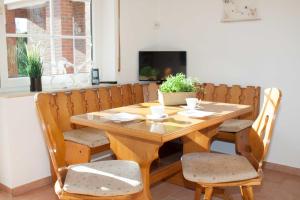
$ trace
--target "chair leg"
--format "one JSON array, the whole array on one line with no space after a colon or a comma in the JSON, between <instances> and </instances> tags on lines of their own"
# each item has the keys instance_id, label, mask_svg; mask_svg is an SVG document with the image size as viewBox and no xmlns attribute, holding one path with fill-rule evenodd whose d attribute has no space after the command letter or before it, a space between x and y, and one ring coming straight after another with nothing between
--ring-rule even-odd
<instances>
[{"instance_id":1,"label":"chair leg","mask_svg":"<svg viewBox=\"0 0 300 200\"><path fill-rule=\"evenodd\" d=\"M241 195L243 200L248 200L245 189L245 187L241 186L240 185L240 189Z\"/></svg>"},{"instance_id":2,"label":"chair leg","mask_svg":"<svg viewBox=\"0 0 300 200\"><path fill-rule=\"evenodd\" d=\"M202 188L202 186L198 184L196 184L195 191L195 200L201 200Z\"/></svg>"},{"instance_id":3,"label":"chair leg","mask_svg":"<svg viewBox=\"0 0 300 200\"><path fill-rule=\"evenodd\" d=\"M213 190L213 188L212 187L209 187L205 188L205 191L204 200L212 200Z\"/></svg>"},{"instance_id":4,"label":"chair leg","mask_svg":"<svg viewBox=\"0 0 300 200\"><path fill-rule=\"evenodd\" d=\"M240 189L241 187L241 192L243 200L254 200L254 195L252 186L241 186Z\"/></svg>"}]
</instances>

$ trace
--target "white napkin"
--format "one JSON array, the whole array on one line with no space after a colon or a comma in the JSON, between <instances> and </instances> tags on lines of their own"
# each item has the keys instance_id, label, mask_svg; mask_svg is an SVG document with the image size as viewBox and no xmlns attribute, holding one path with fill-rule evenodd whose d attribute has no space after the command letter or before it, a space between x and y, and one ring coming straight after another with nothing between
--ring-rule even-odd
<instances>
[{"instance_id":1,"label":"white napkin","mask_svg":"<svg viewBox=\"0 0 300 200\"><path fill-rule=\"evenodd\" d=\"M108 120L112 121L127 122L136 120L141 119L142 119L142 116L134 114L133 114L122 112L123 113L119 113L106 116L104 118Z\"/></svg>"},{"instance_id":2,"label":"white napkin","mask_svg":"<svg viewBox=\"0 0 300 200\"><path fill-rule=\"evenodd\" d=\"M210 116L216 113L213 112L209 112L197 110L185 110L187 111L178 112L179 115L187 116L188 117L200 118Z\"/></svg>"}]
</instances>

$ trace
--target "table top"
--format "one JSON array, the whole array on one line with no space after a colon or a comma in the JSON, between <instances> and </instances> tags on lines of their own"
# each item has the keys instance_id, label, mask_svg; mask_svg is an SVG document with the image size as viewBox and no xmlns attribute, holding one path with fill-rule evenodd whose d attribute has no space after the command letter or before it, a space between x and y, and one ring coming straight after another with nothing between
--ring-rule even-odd
<instances>
[{"instance_id":1,"label":"table top","mask_svg":"<svg viewBox=\"0 0 300 200\"><path fill-rule=\"evenodd\" d=\"M154 122L146 119L146 115L150 114L150 106L160 105L157 103L144 103L123 107L97 112L74 116L70 117L72 123L86 126L96 128L113 133L121 134L146 140L150 140L154 142L159 142L163 143L183 136L190 133L204 129L211 126L219 124L225 121L248 113L252 111L252 106L244 105L222 103L210 102L201 102L202 111L214 112L216 114L203 118L192 118L177 114L181 111L185 111L183 107L177 106L165 106L165 112L171 117L163 122ZM124 112L134 114L138 114L143 117L139 120L130 122L116 123L104 118L104 116L114 114Z\"/></svg>"}]
</instances>

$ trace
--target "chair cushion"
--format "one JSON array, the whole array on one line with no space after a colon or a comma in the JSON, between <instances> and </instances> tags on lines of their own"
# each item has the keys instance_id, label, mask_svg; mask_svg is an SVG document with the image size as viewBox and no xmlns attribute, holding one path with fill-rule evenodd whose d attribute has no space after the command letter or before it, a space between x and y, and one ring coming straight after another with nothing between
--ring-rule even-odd
<instances>
[{"instance_id":1,"label":"chair cushion","mask_svg":"<svg viewBox=\"0 0 300 200\"><path fill-rule=\"evenodd\" d=\"M96 129L87 127L87 128L76 129L64 132L64 138L65 140L74 142L80 144L86 145L92 148L101 146L107 144L109 144L109 141L107 137L103 131Z\"/></svg>"},{"instance_id":2,"label":"chair cushion","mask_svg":"<svg viewBox=\"0 0 300 200\"><path fill-rule=\"evenodd\" d=\"M186 179L193 182L200 183L216 183L233 182L237 181L246 180L258 177L258 173L246 158L242 156L236 155L232 155L212 153L190 153L192 154L187 154L182 157L183 174Z\"/></svg>"},{"instance_id":3,"label":"chair cushion","mask_svg":"<svg viewBox=\"0 0 300 200\"><path fill-rule=\"evenodd\" d=\"M64 191L69 193L76 194L95 196L114 196L134 194L142 191L143 187L141 175L139 166L137 163L130 161L112 160L114 161L103 161L92 163L82 164L70 166L68 172L66 176L65 183L63 189Z\"/></svg>"},{"instance_id":4,"label":"chair cushion","mask_svg":"<svg viewBox=\"0 0 300 200\"><path fill-rule=\"evenodd\" d=\"M255 121L249 120L245 120L231 119L226 121L222 124L220 125L219 130L219 131L224 132L229 132L236 133L245 129L251 127L254 122Z\"/></svg>"}]
</instances>

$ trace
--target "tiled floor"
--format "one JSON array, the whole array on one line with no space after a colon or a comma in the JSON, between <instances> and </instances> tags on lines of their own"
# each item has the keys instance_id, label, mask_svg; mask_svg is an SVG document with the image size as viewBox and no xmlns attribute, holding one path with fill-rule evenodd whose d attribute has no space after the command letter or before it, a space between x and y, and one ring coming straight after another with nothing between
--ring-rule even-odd
<instances>
[{"instance_id":1,"label":"tiled floor","mask_svg":"<svg viewBox=\"0 0 300 200\"><path fill-rule=\"evenodd\" d=\"M264 175L264 181L262 187L255 187L255 200L300 200L300 177L274 171L269 170L265 170ZM152 193L154 200L193 200L194 192L190 190L180 187L166 183L160 183L152 188ZM56 196L52 188L48 186L17 197L11 197L3 192L0 192L0 200L57 200ZM232 196L233 200L237 200L241 199L238 188L232 188L227 191ZM215 197L214 200L219 200L219 198Z\"/></svg>"}]
</instances>

